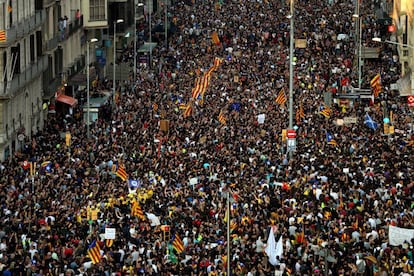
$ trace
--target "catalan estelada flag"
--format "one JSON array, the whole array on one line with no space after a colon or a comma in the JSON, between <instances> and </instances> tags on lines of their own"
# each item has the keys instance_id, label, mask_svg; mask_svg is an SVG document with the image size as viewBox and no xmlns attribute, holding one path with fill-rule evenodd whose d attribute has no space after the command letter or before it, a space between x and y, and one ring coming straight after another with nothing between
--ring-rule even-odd
<instances>
[{"instance_id":1,"label":"catalan estelada flag","mask_svg":"<svg viewBox=\"0 0 414 276\"><path fill-rule=\"evenodd\" d=\"M6 31L4 30L0 30L0 42L6 42L7 38L6 40Z\"/></svg>"},{"instance_id":2,"label":"catalan estelada flag","mask_svg":"<svg viewBox=\"0 0 414 276\"><path fill-rule=\"evenodd\" d=\"M171 242L173 247L176 251L178 253L180 253L184 251L184 244L180 237L179 237L177 233L175 233L172 238Z\"/></svg>"},{"instance_id":3,"label":"catalan estelada flag","mask_svg":"<svg viewBox=\"0 0 414 276\"><path fill-rule=\"evenodd\" d=\"M276 103L280 105L281 105L285 104L287 100L286 97L285 92L283 87L279 92L275 100Z\"/></svg>"},{"instance_id":4,"label":"catalan estelada flag","mask_svg":"<svg viewBox=\"0 0 414 276\"><path fill-rule=\"evenodd\" d=\"M128 178L128 174L127 174L124 166L125 165L119 164L116 171L116 176L120 177L123 181L126 181Z\"/></svg>"},{"instance_id":5,"label":"catalan estelada flag","mask_svg":"<svg viewBox=\"0 0 414 276\"><path fill-rule=\"evenodd\" d=\"M370 83L371 87L373 90L373 94L375 98L379 96L379 92L380 93L382 89L381 82L381 77L379 73L378 73L371 79Z\"/></svg>"},{"instance_id":6,"label":"catalan estelada flag","mask_svg":"<svg viewBox=\"0 0 414 276\"><path fill-rule=\"evenodd\" d=\"M319 108L319 114L323 116L328 119L329 119L332 113L332 109L328 107L325 103L322 103Z\"/></svg>"},{"instance_id":7,"label":"catalan estelada flag","mask_svg":"<svg viewBox=\"0 0 414 276\"><path fill-rule=\"evenodd\" d=\"M326 132L326 140L329 145L333 145L333 146L337 147L338 145L336 141L333 137L329 132Z\"/></svg>"},{"instance_id":8,"label":"catalan estelada flag","mask_svg":"<svg viewBox=\"0 0 414 276\"><path fill-rule=\"evenodd\" d=\"M96 264L100 262L101 256L100 251L100 247L96 240L94 240L89 246L87 250L87 253L93 264Z\"/></svg>"}]
</instances>

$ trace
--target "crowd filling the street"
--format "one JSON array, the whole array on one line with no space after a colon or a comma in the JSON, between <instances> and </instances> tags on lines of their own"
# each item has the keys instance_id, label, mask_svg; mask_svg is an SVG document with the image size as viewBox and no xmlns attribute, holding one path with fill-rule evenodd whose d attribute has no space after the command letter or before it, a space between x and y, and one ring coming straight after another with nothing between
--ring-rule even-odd
<instances>
[{"instance_id":1,"label":"crowd filling the street","mask_svg":"<svg viewBox=\"0 0 414 276\"><path fill-rule=\"evenodd\" d=\"M40 131L18 152L0 164L1 209L0 214L0 270L3 275L227 275L229 266L231 275L413 275L413 182L413 110L391 85L402 77L396 46L371 41L374 37L388 38L392 33L385 32L372 13L376 8L374 1L360 1L361 35L357 36L358 26L354 16L356 1L295 1L294 14L295 57L289 58L290 28L290 2L272 0L204 1L172 1L168 8L169 19L176 27L176 31L169 34L167 46L161 37L145 64L139 59L136 75L125 81L118 81L115 100L91 126L88 138L84 120L65 114L51 114ZM358 37L364 47L379 48L378 58L364 59L360 80L358 76ZM293 88L293 136L287 137L289 126L289 63L294 63ZM135 58L133 41L118 56L118 65L129 67ZM373 95L366 99L353 99L337 97L352 92L352 87L368 90ZM97 91L112 90L112 77L102 76L90 87ZM148 16L146 16L137 42L140 46L148 36ZM151 16L154 24L164 21L162 11ZM293 138L295 145L287 146Z\"/></svg>"}]
</instances>

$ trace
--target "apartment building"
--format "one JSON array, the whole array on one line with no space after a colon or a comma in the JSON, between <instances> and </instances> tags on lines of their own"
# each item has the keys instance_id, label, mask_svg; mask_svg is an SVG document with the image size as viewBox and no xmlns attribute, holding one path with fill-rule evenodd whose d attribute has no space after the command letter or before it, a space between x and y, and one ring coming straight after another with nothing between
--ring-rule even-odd
<instances>
[{"instance_id":1,"label":"apartment building","mask_svg":"<svg viewBox=\"0 0 414 276\"><path fill-rule=\"evenodd\" d=\"M85 63L80 45L83 34L83 17L80 11L80 0L60 0L0 0L0 161L12 156L31 140L31 136L43 128L44 121L52 110L57 104L67 105L69 110L78 102L70 95L66 95L65 84L69 78L73 76L84 67Z\"/></svg>"},{"instance_id":2,"label":"apartment building","mask_svg":"<svg viewBox=\"0 0 414 276\"><path fill-rule=\"evenodd\" d=\"M392 15L395 26L396 27L393 39L398 45L399 59L401 63L402 67L402 73L403 77L402 80L404 89L399 93L405 96L410 95L414 95L414 23L414 1L410 0L394 0L393 5L393 15ZM404 85L405 82L408 82L408 85Z\"/></svg>"},{"instance_id":3,"label":"apartment building","mask_svg":"<svg viewBox=\"0 0 414 276\"><path fill-rule=\"evenodd\" d=\"M34 133L43 126L42 124L44 117L42 110L42 75L47 67L47 57L43 55L42 42L42 28L47 19L45 10L37 10L35 7L35 0L0 0L0 159L2 160L12 155L15 150L21 148L24 142Z\"/></svg>"}]
</instances>

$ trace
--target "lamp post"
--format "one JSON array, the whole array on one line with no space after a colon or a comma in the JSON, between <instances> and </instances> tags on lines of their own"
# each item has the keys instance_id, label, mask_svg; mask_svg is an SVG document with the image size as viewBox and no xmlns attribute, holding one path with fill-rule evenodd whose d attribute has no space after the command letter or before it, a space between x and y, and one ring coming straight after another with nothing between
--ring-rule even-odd
<instances>
[{"instance_id":1,"label":"lamp post","mask_svg":"<svg viewBox=\"0 0 414 276\"><path fill-rule=\"evenodd\" d=\"M90 67L89 69L90 61L90 43L94 43L98 41L98 39L94 38L93 38L87 41L87 70L86 74L87 78L87 122L86 120L87 126L87 137L89 140L90 136Z\"/></svg>"},{"instance_id":2,"label":"lamp post","mask_svg":"<svg viewBox=\"0 0 414 276\"><path fill-rule=\"evenodd\" d=\"M116 89L116 67L115 69L116 63L116 26L118 23L122 23L125 21L122 19L118 19L114 21L114 40L113 47L114 45L113 60L113 107L115 107Z\"/></svg>"},{"instance_id":3,"label":"lamp post","mask_svg":"<svg viewBox=\"0 0 414 276\"><path fill-rule=\"evenodd\" d=\"M150 49L149 66L150 70L152 67L152 45L151 47L152 39L152 28L151 19L153 7L152 1L148 0L148 11L149 29L149 37Z\"/></svg>"},{"instance_id":4,"label":"lamp post","mask_svg":"<svg viewBox=\"0 0 414 276\"><path fill-rule=\"evenodd\" d=\"M164 0L165 17L165 21L164 25L165 29L164 31L165 35L165 46L167 49L168 45L168 32L167 34L168 29L167 24L168 26L168 18L167 20L168 12L168 7L167 9L168 5L167 0Z\"/></svg>"},{"instance_id":5,"label":"lamp post","mask_svg":"<svg viewBox=\"0 0 414 276\"><path fill-rule=\"evenodd\" d=\"M136 84L137 66L137 36L136 21L137 7L142 7L145 5L142 3L136 3L137 0L135 0L134 5L134 43L134 66L133 71L134 77L133 76L134 83L134 87Z\"/></svg>"},{"instance_id":6,"label":"lamp post","mask_svg":"<svg viewBox=\"0 0 414 276\"><path fill-rule=\"evenodd\" d=\"M380 40L382 39L378 37L374 37L373 39L372 37L372 41L378 42L391 44L396 45L403 47L408 47L406 48L414 49L414 46L412 45L400 43L388 40Z\"/></svg>"},{"instance_id":7,"label":"lamp post","mask_svg":"<svg viewBox=\"0 0 414 276\"><path fill-rule=\"evenodd\" d=\"M354 18L357 20L358 30L358 86L359 90L361 88L362 76L362 22L361 18L362 19L359 14L354 14L353 17Z\"/></svg>"},{"instance_id":8,"label":"lamp post","mask_svg":"<svg viewBox=\"0 0 414 276\"><path fill-rule=\"evenodd\" d=\"M294 62L293 58L294 52L294 0L290 0L290 14L288 15L288 19L290 19L290 35L289 56L289 124L288 126L289 130L293 130L293 70ZM293 150L289 150L289 145L288 147L289 155L292 156L293 152Z\"/></svg>"}]
</instances>

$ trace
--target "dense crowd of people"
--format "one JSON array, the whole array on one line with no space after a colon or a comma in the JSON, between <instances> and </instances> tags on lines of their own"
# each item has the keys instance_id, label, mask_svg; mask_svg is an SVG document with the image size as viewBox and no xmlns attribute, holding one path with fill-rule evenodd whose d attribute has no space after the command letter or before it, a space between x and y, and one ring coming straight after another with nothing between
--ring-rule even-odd
<instances>
[{"instance_id":1,"label":"dense crowd of people","mask_svg":"<svg viewBox=\"0 0 414 276\"><path fill-rule=\"evenodd\" d=\"M344 104L333 98L334 94L350 92L350 86L358 87L355 50L355 4L351 1L298 1L295 5L295 38L306 39L306 48L296 48L294 56L294 109L304 113L293 120L297 134L295 152L288 151L282 132L289 124L288 100L280 105L274 101L280 90L289 91L289 4L282 1L219 1L205 0L192 3L173 1L169 11L178 31L169 37L167 45L159 44L152 54L151 64L138 70L136 83L123 82L110 118L100 118L92 125L88 139L84 122L69 118L51 117L42 131L35 135L20 154L1 163L0 268L2 275L225 275L229 263L232 275L411 275L413 260L412 239L394 247L389 241L389 226L413 228L413 115L403 98L389 87L400 77L401 70L393 47L383 46L379 59L364 61L361 87L370 89L370 79L380 72L382 92L372 101L353 100ZM271 226L277 241L282 238L283 252L272 266L265 251ZM373 16L365 16L362 38L366 46L373 46L371 39L381 34ZM192 97L197 77L209 84L202 97ZM383 135L383 120L389 116L395 131L392 135ZM94 262L87 250L99 244L98 262ZM106 228L116 229L113 245L105 239ZM131 210L134 202L138 202L145 219ZM367 13L374 7L363 1L360 8ZM356 118L356 122L346 124L338 123L346 117ZM365 123L367 113L376 124L376 128ZM169 245L182 239L182 251ZM320 107L331 109L329 115L321 116ZM38 164L31 172L24 160ZM70 145L66 145L64 134L71 133ZM213 43L212 34L216 32L220 43ZM123 56L134 58L129 47ZM116 172L121 168L125 168L126 178ZM108 80L97 87L113 86ZM227 222L232 235L227 240ZM127 57L122 66L130 66ZM226 254L230 243L230 260ZM336 39L343 33L347 39Z\"/></svg>"}]
</instances>

